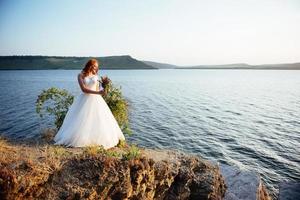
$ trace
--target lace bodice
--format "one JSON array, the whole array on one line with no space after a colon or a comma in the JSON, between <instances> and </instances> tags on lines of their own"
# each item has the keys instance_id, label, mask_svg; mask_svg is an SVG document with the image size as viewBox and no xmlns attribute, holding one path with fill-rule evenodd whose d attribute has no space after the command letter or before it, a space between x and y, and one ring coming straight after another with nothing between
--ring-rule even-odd
<instances>
[{"instance_id":1,"label":"lace bodice","mask_svg":"<svg viewBox=\"0 0 300 200\"><path fill-rule=\"evenodd\" d=\"M96 75L91 75L93 76L88 76L84 77L84 82L87 88L91 89L92 90L96 90L97 88L97 84L99 84L98 80L98 76Z\"/></svg>"}]
</instances>

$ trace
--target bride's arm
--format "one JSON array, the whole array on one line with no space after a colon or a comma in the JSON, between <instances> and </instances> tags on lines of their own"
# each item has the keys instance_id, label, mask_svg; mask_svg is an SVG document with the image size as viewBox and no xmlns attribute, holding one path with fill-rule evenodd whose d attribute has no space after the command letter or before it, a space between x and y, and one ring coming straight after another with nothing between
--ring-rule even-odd
<instances>
[{"instance_id":1,"label":"bride's arm","mask_svg":"<svg viewBox=\"0 0 300 200\"><path fill-rule=\"evenodd\" d=\"M98 84L96 86L96 90L100 92L101 95L104 95L105 93L104 89L102 90L100 90L99 83L98 81Z\"/></svg>"},{"instance_id":2,"label":"bride's arm","mask_svg":"<svg viewBox=\"0 0 300 200\"><path fill-rule=\"evenodd\" d=\"M81 74L78 74L78 82L82 91L82 92L86 93L95 94L101 94L104 92L100 91L97 91L91 90L85 87L85 85L83 81L83 78Z\"/></svg>"}]
</instances>

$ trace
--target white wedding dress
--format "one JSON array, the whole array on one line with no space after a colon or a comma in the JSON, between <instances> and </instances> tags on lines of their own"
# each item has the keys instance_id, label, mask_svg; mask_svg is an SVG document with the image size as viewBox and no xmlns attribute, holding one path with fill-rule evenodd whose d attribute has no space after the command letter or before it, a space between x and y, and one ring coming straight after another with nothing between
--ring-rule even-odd
<instances>
[{"instance_id":1,"label":"white wedding dress","mask_svg":"<svg viewBox=\"0 0 300 200\"><path fill-rule=\"evenodd\" d=\"M80 147L94 145L102 145L106 149L116 146L120 140L126 140L120 128L111 111L102 96L98 94L88 94L82 92L79 96L75 97L73 103L70 107L64 119L63 123L54 139L56 145L63 145L75 147ZM84 78L84 82L87 88L91 90L95 90L98 83L98 78L97 74L92 76L88 76Z\"/></svg>"}]
</instances>

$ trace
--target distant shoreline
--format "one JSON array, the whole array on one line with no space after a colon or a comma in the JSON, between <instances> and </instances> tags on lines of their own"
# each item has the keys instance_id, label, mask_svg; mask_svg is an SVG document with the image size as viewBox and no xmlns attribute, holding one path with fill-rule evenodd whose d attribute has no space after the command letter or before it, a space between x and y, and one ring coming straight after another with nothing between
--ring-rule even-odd
<instances>
[{"instance_id":1,"label":"distant shoreline","mask_svg":"<svg viewBox=\"0 0 300 200\"><path fill-rule=\"evenodd\" d=\"M41 70L82 70L80 69L70 69L72 68L66 69L62 68L54 69L49 68L47 69L0 69L0 71L11 71L16 70L25 71L32 70L36 71ZM100 70L160 70L156 68L150 69L140 69L130 68L126 69L122 68L100 68Z\"/></svg>"},{"instance_id":2,"label":"distant shoreline","mask_svg":"<svg viewBox=\"0 0 300 200\"><path fill-rule=\"evenodd\" d=\"M94 57L100 61L100 69L109 70L129 70L170 69L184 69L217 70L300 70L300 62L296 63L263 64L259 65L253 65L245 63L220 64L214 65L198 65L182 66L165 63L162 63L150 61L140 60L134 58L129 55L121 55L117 56ZM0 70L81 70L85 64L91 57L74 57L70 56L66 57L62 56L35 56L25 55L23 56L0 56Z\"/></svg>"},{"instance_id":3,"label":"distant shoreline","mask_svg":"<svg viewBox=\"0 0 300 200\"><path fill-rule=\"evenodd\" d=\"M202 70L300 70L300 68L292 69L294 68L173 68L176 69L182 69L197 70L195 69Z\"/></svg>"},{"instance_id":4,"label":"distant shoreline","mask_svg":"<svg viewBox=\"0 0 300 200\"><path fill-rule=\"evenodd\" d=\"M253 65L245 63L237 63L227 64L207 65L200 65L184 66L174 65L166 63L161 63L150 61L142 61L145 63L154 67L161 69L212 69L221 69L225 70L229 69L236 70L246 70L244 69L251 70L300 70L300 62L296 63L289 63L269 64Z\"/></svg>"},{"instance_id":5,"label":"distant shoreline","mask_svg":"<svg viewBox=\"0 0 300 200\"><path fill-rule=\"evenodd\" d=\"M289 71L293 70L297 71L300 70L300 67L299 69L283 68L166 68L158 69L160 68L144 69L139 69L131 68L127 69L121 68L100 68L100 70L274 70ZM22 71L35 70L33 71L44 70L82 70L80 69L63 69L65 68L54 69L48 68L50 69L0 69L0 71L11 71L15 70Z\"/></svg>"}]
</instances>

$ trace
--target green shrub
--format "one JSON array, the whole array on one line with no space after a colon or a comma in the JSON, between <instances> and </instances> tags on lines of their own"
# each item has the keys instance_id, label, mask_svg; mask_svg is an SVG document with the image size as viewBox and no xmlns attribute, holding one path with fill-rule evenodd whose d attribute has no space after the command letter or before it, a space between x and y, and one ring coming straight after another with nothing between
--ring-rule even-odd
<instances>
[{"instance_id":1,"label":"green shrub","mask_svg":"<svg viewBox=\"0 0 300 200\"><path fill-rule=\"evenodd\" d=\"M67 90L63 89L60 89L53 87L46 90L43 90L41 94L38 97L36 101L36 112L40 115L38 116L43 117L44 113L48 113L50 115L54 115L55 119L55 125L58 130L60 128L62 124L69 107L73 102L74 98L74 96L70 94Z\"/></svg>"},{"instance_id":2,"label":"green shrub","mask_svg":"<svg viewBox=\"0 0 300 200\"><path fill-rule=\"evenodd\" d=\"M129 149L126 154L123 154L123 158L126 160L129 160L137 158L140 156L140 149L135 145L131 145Z\"/></svg>"},{"instance_id":3,"label":"green shrub","mask_svg":"<svg viewBox=\"0 0 300 200\"><path fill-rule=\"evenodd\" d=\"M54 115L55 119L55 125L58 130L61 126L66 114L69 108L72 104L74 99L74 96L64 89L60 89L53 87L43 91L38 97L36 101L36 111L41 118L46 113L50 115ZM103 96L103 98L111 110L123 133L130 135L132 132L129 126L128 115L128 105L126 100L123 96L121 92L121 87L115 87L108 78L109 82L104 86L105 93Z\"/></svg>"},{"instance_id":4,"label":"green shrub","mask_svg":"<svg viewBox=\"0 0 300 200\"><path fill-rule=\"evenodd\" d=\"M104 99L108 105L114 116L119 125L123 132L123 133L130 135L132 132L129 126L128 115L128 105L126 100L123 96L121 91L121 87L118 87L120 88L114 86L110 80L104 87L105 93L103 96Z\"/></svg>"}]
</instances>

